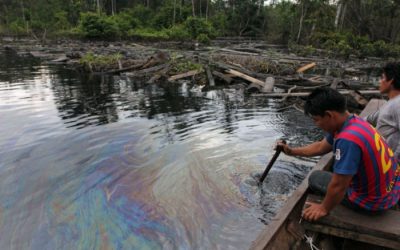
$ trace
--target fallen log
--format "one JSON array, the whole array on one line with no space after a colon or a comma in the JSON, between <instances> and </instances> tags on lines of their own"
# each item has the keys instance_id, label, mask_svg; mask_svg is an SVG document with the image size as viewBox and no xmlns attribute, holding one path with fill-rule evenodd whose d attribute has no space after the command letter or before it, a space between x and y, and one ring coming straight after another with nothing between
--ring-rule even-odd
<instances>
[{"instance_id":1,"label":"fallen log","mask_svg":"<svg viewBox=\"0 0 400 250\"><path fill-rule=\"evenodd\" d=\"M172 82L177 80L180 79L196 75L202 72L202 70L193 70L189 71L185 73L172 76L168 78L168 81Z\"/></svg>"},{"instance_id":2,"label":"fallen log","mask_svg":"<svg viewBox=\"0 0 400 250\"><path fill-rule=\"evenodd\" d=\"M258 55L261 55L264 51L265 53L265 49L261 49L255 48L258 46L255 44L253 44L252 47L241 47L243 46L237 47L232 47L231 49L235 50L236 51L243 52L254 53ZM261 47L263 47L263 45L261 44L258 45Z\"/></svg>"},{"instance_id":3,"label":"fallen log","mask_svg":"<svg viewBox=\"0 0 400 250\"><path fill-rule=\"evenodd\" d=\"M337 89L339 85L342 81L338 79L334 79L332 83L330 84L330 88L335 89Z\"/></svg>"},{"instance_id":4,"label":"fallen log","mask_svg":"<svg viewBox=\"0 0 400 250\"><path fill-rule=\"evenodd\" d=\"M215 81L210 70L209 66L207 65L205 66L204 67L204 68L206 72L210 87L211 86L215 86Z\"/></svg>"},{"instance_id":5,"label":"fallen log","mask_svg":"<svg viewBox=\"0 0 400 250\"><path fill-rule=\"evenodd\" d=\"M274 98L275 97L287 97L285 96L292 97L302 97L307 96L312 92L298 92L294 93L263 93L253 94L253 96L257 96L270 97ZM365 90L363 91L358 91L362 94L369 94L367 95L374 94L380 94L380 91L378 90ZM350 90L340 90L339 92L344 95L349 95L353 92Z\"/></svg>"},{"instance_id":6,"label":"fallen log","mask_svg":"<svg viewBox=\"0 0 400 250\"><path fill-rule=\"evenodd\" d=\"M273 90L275 83L275 79L272 77L267 77L265 81L262 86L258 84L254 83L252 83L248 86L247 91L250 93L260 92L263 93L269 93L273 92Z\"/></svg>"},{"instance_id":7,"label":"fallen log","mask_svg":"<svg viewBox=\"0 0 400 250\"><path fill-rule=\"evenodd\" d=\"M267 77L265 81L263 89L261 90L264 94L265 93L273 92L273 90L275 83L275 78L271 77Z\"/></svg>"},{"instance_id":8,"label":"fallen log","mask_svg":"<svg viewBox=\"0 0 400 250\"><path fill-rule=\"evenodd\" d=\"M46 52L35 51L31 51L30 53L32 57L38 58L44 60L52 60L56 59L54 54Z\"/></svg>"},{"instance_id":9,"label":"fallen log","mask_svg":"<svg viewBox=\"0 0 400 250\"><path fill-rule=\"evenodd\" d=\"M296 89L297 90L303 91L306 90L312 90L316 88L329 86L331 84L327 83L326 84L311 86L300 86L296 85L282 84L275 84L275 87L282 89L287 90L293 87L293 86L297 86Z\"/></svg>"},{"instance_id":10,"label":"fallen log","mask_svg":"<svg viewBox=\"0 0 400 250\"><path fill-rule=\"evenodd\" d=\"M142 69L143 69L155 66L156 65L168 62L170 59L169 53L161 51L157 51L151 56L150 56L146 62L142 67Z\"/></svg>"},{"instance_id":11,"label":"fallen log","mask_svg":"<svg viewBox=\"0 0 400 250\"><path fill-rule=\"evenodd\" d=\"M137 64L124 68L113 70L107 71L106 74L115 74L122 73L128 71L135 70L140 68L144 65L142 62L141 64Z\"/></svg>"},{"instance_id":12,"label":"fallen log","mask_svg":"<svg viewBox=\"0 0 400 250\"><path fill-rule=\"evenodd\" d=\"M226 71L226 72L234 75L241 78L246 80L250 82L258 85L262 87L264 87L264 82L262 81L245 74L235 70L231 69L227 70Z\"/></svg>"},{"instance_id":13,"label":"fallen log","mask_svg":"<svg viewBox=\"0 0 400 250\"><path fill-rule=\"evenodd\" d=\"M287 99L290 95L293 89L294 90L298 87L296 85L294 86L288 90L287 95L288 93L288 95L282 98L281 102L283 102L287 100Z\"/></svg>"},{"instance_id":14,"label":"fallen log","mask_svg":"<svg viewBox=\"0 0 400 250\"><path fill-rule=\"evenodd\" d=\"M294 61L307 62L318 62L325 63L326 61L326 59L324 58L320 58L312 57L314 58L306 57L297 56L283 55L279 55L279 59L290 60ZM333 59L332 61L334 61Z\"/></svg>"},{"instance_id":15,"label":"fallen log","mask_svg":"<svg viewBox=\"0 0 400 250\"><path fill-rule=\"evenodd\" d=\"M368 104L368 100L358 91L354 90L349 90L349 95L351 95L354 99L360 106L364 107Z\"/></svg>"},{"instance_id":16,"label":"fallen log","mask_svg":"<svg viewBox=\"0 0 400 250\"><path fill-rule=\"evenodd\" d=\"M310 69L316 66L316 64L317 63L313 62L311 63L310 63L299 68L299 70L298 68L296 72L298 73L302 73L309 69Z\"/></svg>"},{"instance_id":17,"label":"fallen log","mask_svg":"<svg viewBox=\"0 0 400 250\"><path fill-rule=\"evenodd\" d=\"M313 76L315 77L305 78L306 81L311 83L312 84L323 84L328 82L328 80L323 78L322 76Z\"/></svg>"},{"instance_id":18,"label":"fallen log","mask_svg":"<svg viewBox=\"0 0 400 250\"><path fill-rule=\"evenodd\" d=\"M279 59L277 60L279 64L290 64L294 65L298 64L298 61L295 61L287 59Z\"/></svg>"},{"instance_id":19,"label":"fallen log","mask_svg":"<svg viewBox=\"0 0 400 250\"><path fill-rule=\"evenodd\" d=\"M281 79L286 82L296 84L294 85L307 86L313 86L326 84L330 81L329 77L315 76L309 78L301 77L303 76L298 76L292 77L294 76L291 76L287 77L282 77Z\"/></svg>"},{"instance_id":20,"label":"fallen log","mask_svg":"<svg viewBox=\"0 0 400 250\"><path fill-rule=\"evenodd\" d=\"M261 73L257 73L246 69L242 67L236 66L238 65L227 64L219 62L210 62L218 68L225 69L223 70L228 70L233 69L237 71L242 72L245 74L253 77L262 78L264 79L269 76L269 75Z\"/></svg>"},{"instance_id":21,"label":"fallen log","mask_svg":"<svg viewBox=\"0 0 400 250\"><path fill-rule=\"evenodd\" d=\"M58 58L50 61L50 62L57 63L62 63L67 61L70 59L65 55L63 55Z\"/></svg>"},{"instance_id":22,"label":"fallen log","mask_svg":"<svg viewBox=\"0 0 400 250\"><path fill-rule=\"evenodd\" d=\"M126 73L127 76L131 76L136 77L147 75L147 74L155 72L160 70L166 67L169 67L169 63L165 64L163 64L152 67L145 69L139 70L134 72L130 72Z\"/></svg>"},{"instance_id":23,"label":"fallen log","mask_svg":"<svg viewBox=\"0 0 400 250\"><path fill-rule=\"evenodd\" d=\"M155 82L161 78L161 77L166 76L167 73L170 67L169 65L167 66L166 67L162 69L158 72L152 77L147 82L147 84L151 84Z\"/></svg>"},{"instance_id":24,"label":"fallen log","mask_svg":"<svg viewBox=\"0 0 400 250\"><path fill-rule=\"evenodd\" d=\"M332 86L330 87L335 89L340 85L349 90L350 92L350 94L354 99L361 107L365 107L368 103L369 101L357 90L356 90L344 81L335 79L331 85Z\"/></svg>"},{"instance_id":25,"label":"fallen log","mask_svg":"<svg viewBox=\"0 0 400 250\"><path fill-rule=\"evenodd\" d=\"M246 88L246 91L249 93L260 93L262 88L263 87L258 84L252 83Z\"/></svg>"},{"instance_id":26,"label":"fallen log","mask_svg":"<svg viewBox=\"0 0 400 250\"><path fill-rule=\"evenodd\" d=\"M230 84L233 80L231 76L227 74L223 74L223 73L217 71L213 71L212 74L217 77L223 80L227 83Z\"/></svg>"},{"instance_id":27,"label":"fallen log","mask_svg":"<svg viewBox=\"0 0 400 250\"><path fill-rule=\"evenodd\" d=\"M224 48L219 50L220 51L221 51L225 52L238 54L242 55L257 56L260 54L256 53L246 52L229 49L226 49Z\"/></svg>"}]
</instances>

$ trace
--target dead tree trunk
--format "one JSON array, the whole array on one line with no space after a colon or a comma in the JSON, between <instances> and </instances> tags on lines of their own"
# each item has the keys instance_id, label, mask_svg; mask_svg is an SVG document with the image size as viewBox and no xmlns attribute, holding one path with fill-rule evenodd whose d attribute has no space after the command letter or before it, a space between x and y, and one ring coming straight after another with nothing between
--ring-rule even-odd
<instances>
[{"instance_id":1,"label":"dead tree trunk","mask_svg":"<svg viewBox=\"0 0 400 250\"><path fill-rule=\"evenodd\" d=\"M306 9L304 1L302 1L301 14L301 15L299 23L299 28L297 36L297 43L299 43L302 30L304 18L306 14Z\"/></svg>"},{"instance_id":2,"label":"dead tree trunk","mask_svg":"<svg viewBox=\"0 0 400 250\"><path fill-rule=\"evenodd\" d=\"M97 13L100 14L101 13L100 0L96 0L97 8Z\"/></svg>"},{"instance_id":3,"label":"dead tree trunk","mask_svg":"<svg viewBox=\"0 0 400 250\"><path fill-rule=\"evenodd\" d=\"M22 17L25 24L26 32L27 33L29 33L29 27L28 23L26 19L25 12L24 4L22 0L21 0L20 4L21 4Z\"/></svg>"},{"instance_id":4,"label":"dead tree trunk","mask_svg":"<svg viewBox=\"0 0 400 250\"><path fill-rule=\"evenodd\" d=\"M113 16L116 14L116 0L111 0L111 12Z\"/></svg>"},{"instance_id":5,"label":"dead tree trunk","mask_svg":"<svg viewBox=\"0 0 400 250\"><path fill-rule=\"evenodd\" d=\"M174 0L173 13L173 25L175 25L176 19L176 0Z\"/></svg>"},{"instance_id":6,"label":"dead tree trunk","mask_svg":"<svg viewBox=\"0 0 400 250\"><path fill-rule=\"evenodd\" d=\"M262 6L264 1L263 0L259 0L258 2L257 15L258 16L259 16L261 9Z\"/></svg>"},{"instance_id":7,"label":"dead tree trunk","mask_svg":"<svg viewBox=\"0 0 400 250\"><path fill-rule=\"evenodd\" d=\"M340 17L341 17L341 10L342 12L343 4L341 0L338 4L336 14L334 26L335 26L335 29L338 29Z\"/></svg>"},{"instance_id":8,"label":"dead tree trunk","mask_svg":"<svg viewBox=\"0 0 400 250\"><path fill-rule=\"evenodd\" d=\"M192 0L192 14L194 18L196 16L195 11L195 0Z\"/></svg>"},{"instance_id":9,"label":"dead tree trunk","mask_svg":"<svg viewBox=\"0 0 400 250\"><path fill-rule=\"evenodd\" d=\"M336 13L335 21L334 25L336 30L342 30L344 21L344 19L346 11L347 5L345 0L340 0L342 1L339 1Z\"/></svg>"},{"instance_id":10,"label":"dead tree trunk","mask_svg":"<svg viewBox=\"0 0 400 250\"><path fill-rule=\"evenodd\" d=\"M199 15L201 19L202 17L202 0L199 0Z\"/></svg>"},{"instance_id":11,"label":"dead tree trunk","mask_svg":"<svg viewBox=\"0 0 400 250\"><path fill-rule=\"evenodd\" d=\"M209 5L209 0L206 0L206 22L208 19Z\"/></svg>"}]
</instances>

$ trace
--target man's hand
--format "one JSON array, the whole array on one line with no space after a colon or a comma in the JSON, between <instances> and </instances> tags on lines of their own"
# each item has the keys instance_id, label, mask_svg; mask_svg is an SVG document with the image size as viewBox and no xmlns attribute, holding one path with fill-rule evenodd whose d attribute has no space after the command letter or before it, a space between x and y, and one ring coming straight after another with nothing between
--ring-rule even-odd
<instances>
[{"instance_id":1,"label":"man's hand","mask_svg":"<svg viewBox=\"0 0 400 250\"><path fill-rule=\"evenodd\" d=\"M287 155L292 155L292 150L287 144L280 140L279 139L276 143L275 148L273 149L277 150L278 147L282 149L283 152Z\"/></svg>"},{"instance_id":2,"label":"man's hand","mask_svg":"<svg viewBox=\"0 0 400 250\"><path fill-rule=\"evenodd\" d=\"M331 151L332 149L332 145L330 145L327 141L325 137L323 140L315 142L305 146L292 148L285 144L281 141L278 140L276 143L275 150L278 146L282 147L282 151L287 155L294 156L301 156L306 157L322 155L327 153Z\"/></svg>"},{"instance_id":3,"label":"man's hand","mask_svg":"<svg viewBox=\"0 0 400 250\"><path fill-rule=\"evenodd\" d=\"M328 212L321 204L313 203L309 202L311 203L306 203L310 205L310 206L306 208L303 212L302 217L306 220L311 221L315 221L327 215L328 213Z\"/></svg>"}]
</instances>

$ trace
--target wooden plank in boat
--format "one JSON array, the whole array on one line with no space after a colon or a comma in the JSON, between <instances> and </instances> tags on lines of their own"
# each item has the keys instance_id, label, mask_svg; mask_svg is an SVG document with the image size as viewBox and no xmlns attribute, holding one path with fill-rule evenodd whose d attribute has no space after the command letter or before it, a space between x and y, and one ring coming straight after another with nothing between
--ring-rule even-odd
<instances>
[{"instance_id":1,"label":"wooden plank in boat","mask_svg":"<svg viewBox=\"0 0 400 250\"><path fill-rule=\"evenodd\" d=\"M341 205L339 205L333 209L330 214L313 223L305 221L302 224L306 230L332 235L376 245L397 249L400 249L400 211L391 210L379 215L367 215L356 212ZM322 201L322 197L313 195L308 195L307 200L320 203Z\"/></svg>"}]
</instances>

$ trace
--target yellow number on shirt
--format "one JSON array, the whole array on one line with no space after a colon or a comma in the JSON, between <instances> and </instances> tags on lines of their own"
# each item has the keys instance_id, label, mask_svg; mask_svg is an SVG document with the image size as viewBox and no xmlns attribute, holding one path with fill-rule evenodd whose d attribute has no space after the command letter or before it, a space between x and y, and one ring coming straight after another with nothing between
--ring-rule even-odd
<instances>
[{"instance_id":1,"label":"yellow number on shirt","mask_svg":"<svg viewBox=\"0 0 400 250\"><path fill-rule=\"evenodd\" d=\"M392 164L392 162L390 158L388 162L385 161L385 156L386 152L385 149L384 144L381 137L378 133L375 133L374 140L375 138L375 143L378 151L379 151L381 155L381 159L382 169L384 174L391 168ZM393 157L394 153L393 152L389 147L388 149L389 157Z\"/></svg>"}]
</instances>

